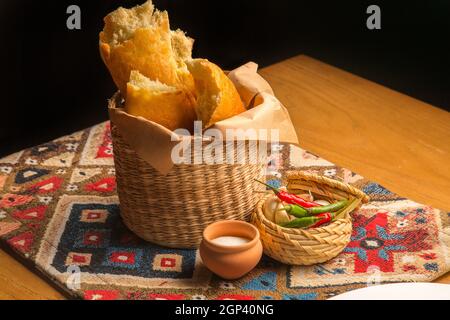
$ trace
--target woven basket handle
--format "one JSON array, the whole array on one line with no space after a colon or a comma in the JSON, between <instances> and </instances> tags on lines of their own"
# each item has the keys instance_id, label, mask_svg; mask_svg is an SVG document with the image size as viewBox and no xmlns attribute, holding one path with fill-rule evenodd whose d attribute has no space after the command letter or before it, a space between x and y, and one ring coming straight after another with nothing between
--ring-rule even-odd
<instances>
[{"instance_id":1,"label":"woven basket handle","mask_svg":"<svg viewBox=\"0 0 450 320\"><path fill-rule=\"evenodd\" d=\"M370 200L369 196L357 188L345 183L319 175L313 174L303 171L291 171L286 173L287 180L292 180L297 179L304 180L313 181L317 183L324 184L333 188L338 188L343 190L353 195L358 198L360 198L362 203L366 203Z\"/></svg>"}]
</instances>

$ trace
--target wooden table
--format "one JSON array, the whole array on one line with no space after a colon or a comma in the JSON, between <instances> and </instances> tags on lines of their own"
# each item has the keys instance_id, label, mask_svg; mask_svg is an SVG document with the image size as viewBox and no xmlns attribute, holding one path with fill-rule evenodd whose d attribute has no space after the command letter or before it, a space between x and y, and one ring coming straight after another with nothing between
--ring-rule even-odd
<instances>
[{"instance_id":1,"label":"wooden table","mask_svg":"<svg viewBox=\"0 0 450 320\"><path fill-rule=\"evenodd\" d=\"M395 192L419 202L428 204L450 212L450 113L305 56L297 56L261 70L262 75L271 83L277 96L289 110L301 141L301 146L337 164L348 168L370 179L378 182ZM0 250L0 299L62 299L62 295L7 254ZM450 283L450 273L440 278L437 282Z\"/></svg>"}]
</instances>

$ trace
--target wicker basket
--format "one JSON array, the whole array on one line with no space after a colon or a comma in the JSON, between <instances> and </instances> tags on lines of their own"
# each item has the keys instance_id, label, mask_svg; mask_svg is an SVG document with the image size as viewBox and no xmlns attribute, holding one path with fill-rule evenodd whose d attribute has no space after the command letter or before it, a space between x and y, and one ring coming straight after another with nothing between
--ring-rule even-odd
<instances>
[{"instance_id":1,"label":"wicker basket","mask_svg":"<svg viewBox=\"0 0 450 320\"><path fill-rule=\"evenodd\" d=\"M358 207L369 200L368 196L361 191L347 184L321 176L314 175L299 171L287 172L287 187L290 192L299 194L311 192L315 197L328 200L335 200L350 199L349 205L339 211L337 220L322 227L307 229L284 228L266 219L263 213L263 205L268 196L258 202L256 210L252 216L252 221L259 230L265 253L274 259L290 265L310 265L324 262L333 258L339 254L349 242L352 231L351 212Z\"/></svg>"},{"instance_id":2,"label":"wicker basket","mask_svg":"<svg viewBox=\"0 0 450 320\"><path fill-rule=\"evenodd\" d=\"M148 241L164 246L176 248L195 248L201 243L203 229L208 225L218 220L227 219L249 220L257 202L264 196L263 187L259 186L254 180L263 178L265 165L264 160L260 158L258 163L250 164L249 158L256 155L245 152L245 164L215 164L211 165L203 164L176 164L168 174L162 175L141 158L137 154L122 138L117 127L112 124L112 136L120 210L123 221L128 228L140 237ZM114 108L118 98L109 100ZM196 150L192 149L191 156L194 160ZM203 141L203 146L211 143L211 141ZM234 148L235 160L237 152L240 148Z\"/></svg>"}]
</instances>

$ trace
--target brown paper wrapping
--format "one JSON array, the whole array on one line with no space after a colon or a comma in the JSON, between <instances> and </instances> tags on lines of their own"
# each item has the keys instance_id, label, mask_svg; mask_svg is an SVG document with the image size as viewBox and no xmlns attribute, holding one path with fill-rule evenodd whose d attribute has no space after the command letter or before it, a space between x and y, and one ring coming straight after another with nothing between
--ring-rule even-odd
<instances>
[{"instance_id":1,"label":"brown paper wrapping","mask_svg":"<svg viewBox=\"0 0 450 320\"><path fill-rule=\"evenodd\" d=\"M230 72L228 76L235 85L247 110L247 111L231 118L216 123L212 128L220 130L225 138L227 129L267 129L270 133L270 129L279 129L279 142L298 144L298 140L295 129L291 121L288 111L275 96L270 86L257 72L257 64L250 62ZM122 137L136 152L139 156L162 174L168 173L174 165L171 158L172 148L183 139L188 139L192 137L179 135L168 129L156 123L143 118L130 115L124 112L122 108L115 107L115 103L110 103L109 112L110 118L119 131ZM267 140L271 140L269 134Z\"/></svg>"}]
</instances>

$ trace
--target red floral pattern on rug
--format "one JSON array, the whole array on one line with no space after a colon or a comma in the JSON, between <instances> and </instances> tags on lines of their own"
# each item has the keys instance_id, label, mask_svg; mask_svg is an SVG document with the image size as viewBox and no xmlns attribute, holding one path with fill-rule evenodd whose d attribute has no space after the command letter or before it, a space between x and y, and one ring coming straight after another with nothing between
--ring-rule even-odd
<instances>
[{"instance_id":1,"label":"red floral pattern on rug","mask_svg":"<svg viewBox=\"0 0 450 320\"><path fill-rule=\"evenodd\" d=\"M108 122L105 126L104 134L103 136L103 140L100 146L98 147L97 154L96 158L112 158L113 156L113 147L111 134L110 127L110 123Z\"/></svg>"},{"instance_id":2,"label":"red floral pattern on rug","mask_svg":"<svg viewBox=\"0 0 450 320\"><path fill-rule=\"evenodd\" d=\"M355 254L355 272L360 273L367 272L368 266L378 266L382 272L394 272L394 253L399 252L414 252L432 249L430 244L426 242L428 235L426 228L420 228L402 233L391 233L388 225L387 212L378 212L369 218L361 215L356 215L354 219L353 230L351 241L343 252Z\"/></svg>"}]
</instances>

